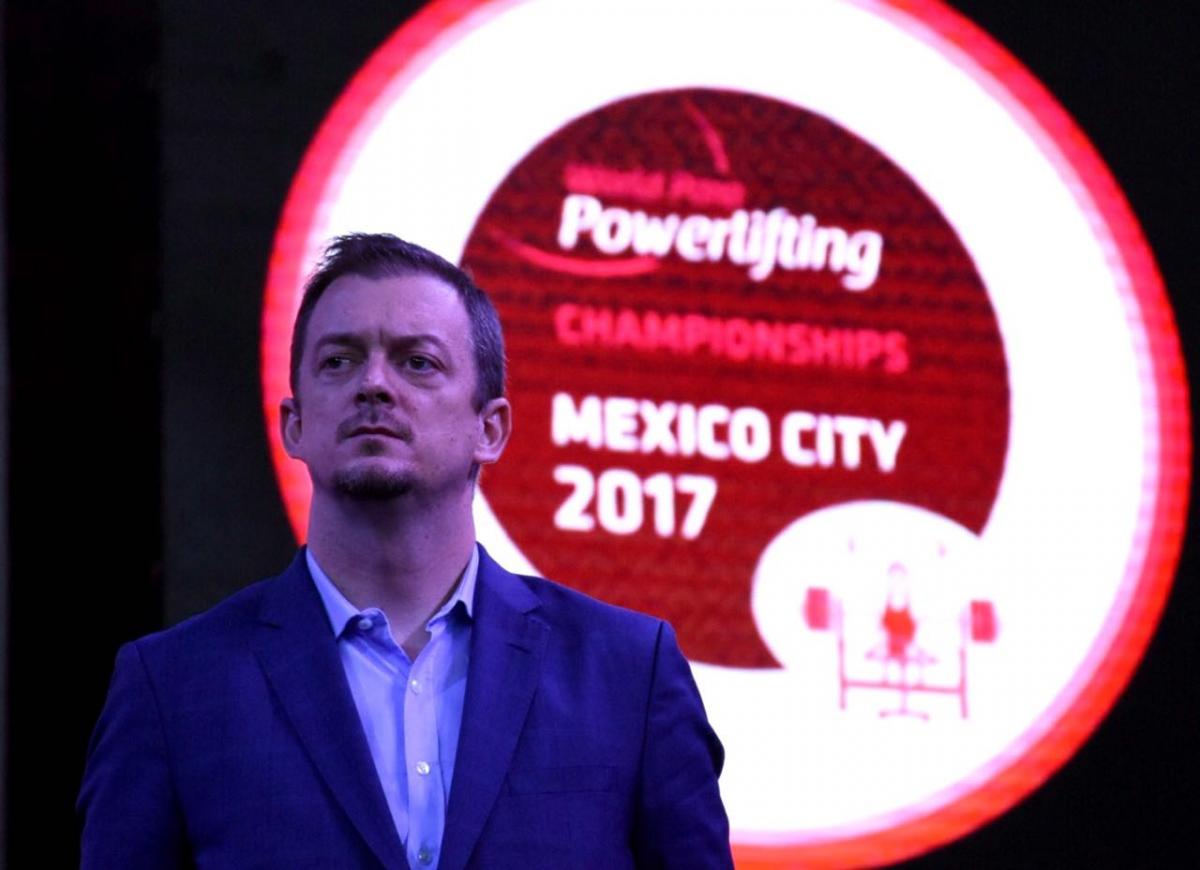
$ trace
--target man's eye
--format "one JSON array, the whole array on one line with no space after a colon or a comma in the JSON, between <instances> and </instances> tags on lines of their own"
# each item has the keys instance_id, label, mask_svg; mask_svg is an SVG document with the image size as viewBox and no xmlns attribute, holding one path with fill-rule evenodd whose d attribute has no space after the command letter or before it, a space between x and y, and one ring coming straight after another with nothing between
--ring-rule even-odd
<instances>
[{"instance_id":1,"label":"man's eye","mask_svg":"<svg viewBox=\"0 0 1200 870\"><path fill-rule=\"evenodd\" d=\"M407 364L410 369L417 371L428 371L435 368L433 361L428 357L421 355L414 355L407 358Z\"/></svg>"},{"instance_id":2,"label":"man's eye","mask_svg":"<svg viewBox=\"0 0 1200 870\"><path fill-rule=\"evenodd\" d=\"M322 370L338 371L347 367L350 363L349 357L342 355L331 355L322 360L320 366Z\"/></svg>"}]
</instances>

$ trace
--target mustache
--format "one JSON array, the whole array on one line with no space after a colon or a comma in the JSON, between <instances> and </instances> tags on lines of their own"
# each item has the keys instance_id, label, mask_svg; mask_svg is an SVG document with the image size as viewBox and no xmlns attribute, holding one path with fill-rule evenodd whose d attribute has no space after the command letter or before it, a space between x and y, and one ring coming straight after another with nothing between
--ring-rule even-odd
<instances>
[{"instance_id":1,"label":"mustache","mask_svg":"<svg viewBox=\"0 0 1200 870\"><path fill-rule=\"evenodd\" d=\"M412 440L412 431L410 426L387 413L374 408L355 415L339 424L336 435L340 441L361 434L380 434L408 442Z\"/></svg>"}]
</instances>

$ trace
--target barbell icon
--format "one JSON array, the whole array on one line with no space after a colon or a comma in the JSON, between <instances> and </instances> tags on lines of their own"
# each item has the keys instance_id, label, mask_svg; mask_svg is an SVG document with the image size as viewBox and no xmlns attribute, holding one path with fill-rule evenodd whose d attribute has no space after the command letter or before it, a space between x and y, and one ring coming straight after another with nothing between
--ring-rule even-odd
<instances>
[{"instance_id":1,"label":"barbell icon","mask_svg":"<svg viewBox=\"0 0 1200 870\"><path fill-rule=\"evenodd\" d=\"M802 610L806 625L813 631L826 631L833 627L833 621L840 615L841 603L831 595L830 590L820 587L809 587L806 592ZM998 623L994 606L990 600L970 600L965 610L969 636L972 641L978 643L991 643L996 640L998 633Z\"/></svg>"},{"instance_id":2,"label":"barbell icon","mask_svg":"<svg viewBox=\"0 0 1200 870\"><path fill-rule=\"evenodd\" d=\"M911 653L907 649L915 634L916 624L907 608L887 609L881 615L880 626L890 635L886 653L873 656L902 665L900 679L889 679L886 669L880 678L871 679L849 676L847 667L842 603L825 587L808 587L801 610L804 622L811 631L833 633L838 641L839 708L845 709L847 693L852 689L883 689L900 691L900 705L897 709L881 711L880 716L905 715L926 718L926 714L908 709L908 696L915 693L948 694L958 696L963 719L968 716L967 691L967 648L969 643L990 644L995 642L1000 632L995 607L991 601L980 599L969 600L960 615L961 639L958 652L958 681L947 684L926 683L923 670L916 681L909 681L906 668L908 664L926 665L936 660L921 650Z\"/></svg>"}]
</instances>

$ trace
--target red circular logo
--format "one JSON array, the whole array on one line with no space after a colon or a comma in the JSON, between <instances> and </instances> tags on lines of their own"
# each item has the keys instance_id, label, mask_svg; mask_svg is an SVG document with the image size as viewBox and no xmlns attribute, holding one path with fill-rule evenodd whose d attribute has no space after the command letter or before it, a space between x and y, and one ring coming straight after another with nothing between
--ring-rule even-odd
<instances>
[{"instance_id":1,"label":"red circular logo","mask_svg":"<svg viewBox=\"0 0 1200 870\"><path fill-rule=\"evenodd\" d=\"M264 410L284 500L299 537L307 524L308 479L278 443L278 400L288 392L288 340L303 281L328 237L351 231L392 231L464 263L495 299L505 324L517 432L502 462L485 470L475 512L480 539L512 570L536 570L603 598L667 617L676 625L710 715L729 752L721 783L739 866L856 866L892 861L948 841L1004 811L1061 766L1108 710L1146 648L1171 582L1185 513L1190 448L1185 379L1171 315L1151 256L1113 179L1062 109L1008 53L937 2L676 3L636 0L564 5L554 0L441 0L400 28L366 64L331 111L298 171L276 239L263 318Z\"/></svg>"}]
</instances>

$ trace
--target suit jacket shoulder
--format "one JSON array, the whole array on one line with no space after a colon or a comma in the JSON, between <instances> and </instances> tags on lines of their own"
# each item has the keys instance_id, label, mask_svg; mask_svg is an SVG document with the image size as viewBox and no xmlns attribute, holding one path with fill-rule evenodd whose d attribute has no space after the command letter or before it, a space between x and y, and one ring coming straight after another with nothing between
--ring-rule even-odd
<instances>
[{"instance_id":1,"label":"suit jacket shoulder","mask_svg":"<svg viewBox=\"0 0 1200 870\"><path fill-rule=\"evenodd\" d=\"M655 644L659 633L666 624L662 619L606 602L554 581L531 575L511 575L523 584L537 599L539 607L538 614L560 631L599 646L618 655L631 644L643 652Z\"/></svg>"},{"instance_id":2,"label":"suit jacket shoulder","mask_svg":"<svg viewBox=\"0 0 1200 870\"><path fill-rule=\"evenodd\" d=\"M162 669L164 678L186 680L192 671L207 680L213 673L208 668L217 661L226 662L230 654L249 651L254 626L265 595L273 584L283 583L289 572L256 582L240 590L211 608L168 628L131 641L128 645L136 649L138 655L154 672Z\"/></svg>"},{"instance_id":3,"label":"suit jacket shoulder","mask_svg":"<svg viewBox=\"0 0 1200 870\"><path fill-rule=\"evenodd\" d=\"M119 652L108 699L92 737L78 808L83 820L83 866L108 868L285 866L290 867L403 867L404 854L369 754L329 623L300 553L284 574L249 586L208 611L171 628L125 645Z\"/></svg>"}]
</instances>

